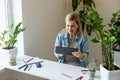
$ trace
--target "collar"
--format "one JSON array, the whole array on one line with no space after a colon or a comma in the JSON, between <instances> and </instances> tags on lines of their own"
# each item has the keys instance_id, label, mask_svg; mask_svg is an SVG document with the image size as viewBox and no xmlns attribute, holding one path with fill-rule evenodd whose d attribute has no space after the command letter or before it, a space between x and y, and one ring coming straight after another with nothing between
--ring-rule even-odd
<instances>
[{"instance_id":1,"label":"collar","mask_svg":"<svg viewBox=\"0 0 120 80\"><path fill-rule=\"evenodd\" d=\"M66 31L65 34L64 38L67 39L68 37L68 33ZM79 37L78 32L75 37L75 39L80 39L80 35Z\"/></svg>"}]
</instances>

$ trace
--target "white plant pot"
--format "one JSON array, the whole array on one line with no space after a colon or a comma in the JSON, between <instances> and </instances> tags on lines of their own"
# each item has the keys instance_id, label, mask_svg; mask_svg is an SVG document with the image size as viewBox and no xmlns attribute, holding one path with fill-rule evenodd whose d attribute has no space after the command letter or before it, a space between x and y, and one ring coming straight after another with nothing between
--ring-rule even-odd
<instances>
[{"instance_id":1,"label":"white plant pot","mask_svg":"<svg viewBox=\"0 0 120 80\"><path fill-rule=\"evenodd\" d=\"M15 58L16 60L17 54L17 48L16 47L12 49L1 49L0 51L0 55L1 57L7 59L5 60L9 60L11 58Z\"/></svg>"},{"instance_id":2,"label":"white plant pot","mask_svg":"<svg viewBox=\"0 0 120 80\"><path fill-rule=\"evenodd\" d=\"M101 80L120 80L120 70L118 70L110 71L105 68L101 65L100 66L100 72Z\"/></svg>"}]
</instances>

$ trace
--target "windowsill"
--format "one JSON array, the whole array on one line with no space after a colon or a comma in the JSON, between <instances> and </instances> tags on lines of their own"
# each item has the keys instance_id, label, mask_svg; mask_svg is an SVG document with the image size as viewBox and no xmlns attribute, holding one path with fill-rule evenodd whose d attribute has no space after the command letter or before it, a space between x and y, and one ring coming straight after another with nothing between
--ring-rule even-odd
<instances>
[{"instance_id":1,"label":"windowsill","mask_svg":"<svg viewBox=\"0 0 120 80\"><path fill-rule=\"evenodd\" d=\"M0 73L4 72L6 69L5 67L0 66Z\"/></svg>"}]
</instances>

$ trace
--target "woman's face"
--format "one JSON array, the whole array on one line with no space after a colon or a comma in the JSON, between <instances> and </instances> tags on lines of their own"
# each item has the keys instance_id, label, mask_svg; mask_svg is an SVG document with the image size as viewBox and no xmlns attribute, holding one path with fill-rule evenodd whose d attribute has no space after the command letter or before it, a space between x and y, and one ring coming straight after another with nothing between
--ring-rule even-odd
<instances>
[{"instance_id":1,"label":"woman's face","mask_svg":"<svg viewBox=\"0 0 120 80\"><path fill-rule=\"evenodd\" d=\"M77 31L78 27L78 26L75 21L68 21L70 20L66 21L66 31L71 35L75 35Z\"/></svg>"}]
</instances>

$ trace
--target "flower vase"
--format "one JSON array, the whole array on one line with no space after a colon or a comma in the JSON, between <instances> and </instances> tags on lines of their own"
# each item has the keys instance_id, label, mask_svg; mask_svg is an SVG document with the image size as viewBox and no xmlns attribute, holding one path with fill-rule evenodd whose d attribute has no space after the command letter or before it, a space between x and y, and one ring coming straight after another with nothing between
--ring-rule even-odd
<instances>
[{"instance_id":1,"label":"flower vase","mask_svg":"<svg viewBox=\"0 0 120 80\"><path fill-rule=\"evenodd\" d=\"M1 51L0 56L9 62L9 64L13 66L16 65L16 61L17 53L17 48L16 47L12 49L1 49Z\"/></svg>"}]
</instances>

